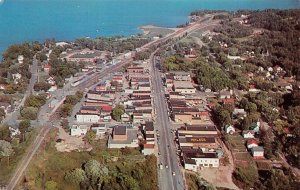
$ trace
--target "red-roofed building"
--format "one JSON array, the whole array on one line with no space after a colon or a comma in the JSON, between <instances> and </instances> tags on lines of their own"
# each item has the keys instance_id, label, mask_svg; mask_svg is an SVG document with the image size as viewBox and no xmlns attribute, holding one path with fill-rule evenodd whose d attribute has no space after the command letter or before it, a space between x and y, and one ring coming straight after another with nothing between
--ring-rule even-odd
<instances>
[{"instance_id":1,"label":"red-roofed building","mask_svg":"<svg viewBox=\"0 0 300 190\"><path fill-rule=\"evenodd\" d=\"M112 81L114 81L120 83L120 84L123 83L123 79L122 75L115 75L117 76L113 76Z\"/></svg>"},{"instance_id":2,"label":"red-roofed building","mask_svg":"<svg viewBox=\"0 0 300 190\"><path fill-rule=\"evenodd\" d=\"M247 140L247 147L248 149L252 149L253 147L257 147L258 145L257 140L255 139L251 139Z\"/></svg>"},{"instance_id":3,"label":"red-roofed building","mask_svg":"<svg viewBox=\"0 0 300 190\"><path fill-rule=\"evenodd\" d=\"M224 105L229 104L234 105L235 101L233 98L225 98L227 99L223 99L223 104L226 104Z\"/></svg>"},{"instance_id":4,"label":"red-roofed building","mask_svg":"<svg viewBox=\"0 0 300 190\"><path fill-rule=\"evenodd\" d=\"M51 69L52 68L50 64L45 64L43 68L45 72L49 73Z\"/></svg>"},{"instance_id":5,"label":"red-roofed building","mask_svg":"<svg viewBox=\"0 0 300 190\"><path fill-rule=\"evenodd\" d=\"M154 146L156 145L152 144L144 144L144 150L143 148L142 153L145 155L149 155L154 154Z\"/></svg>"},{"instance_id":6,"label":"red-roofed building","mask_svg":"<svg viewBox=\"0 0 300 190\"><path fill-rule=\"evenodd\" d=\"M101 107L101 111L104 112L111 112L112 110L112 106L106 105L101 105L103 106L99 106Z\"/></svg>"}]
</instances>

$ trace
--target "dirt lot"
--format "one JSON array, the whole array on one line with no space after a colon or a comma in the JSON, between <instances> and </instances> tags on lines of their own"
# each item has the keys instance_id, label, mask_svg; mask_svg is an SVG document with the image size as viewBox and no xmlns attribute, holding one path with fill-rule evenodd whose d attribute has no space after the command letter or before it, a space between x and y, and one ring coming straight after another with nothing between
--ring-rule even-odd
<instances>
[{"instance_id":1,"label":"dirt lot","mask_svg":"<svg viewBox=\"0 0 300 190\"><path fill-rule=\"evenodd\" d=\"M61 142L57 142L55 146L58 152L70 152L74 150L78 150L82 151L82 150L86 151L90 151L92 147L87 143L86 144L83 140L83 137L75 137L71 136L67 133L60 127L58 127L59 131L58 132L58 139L62 139L62 141Z\"/></svg>"}]
</instances>

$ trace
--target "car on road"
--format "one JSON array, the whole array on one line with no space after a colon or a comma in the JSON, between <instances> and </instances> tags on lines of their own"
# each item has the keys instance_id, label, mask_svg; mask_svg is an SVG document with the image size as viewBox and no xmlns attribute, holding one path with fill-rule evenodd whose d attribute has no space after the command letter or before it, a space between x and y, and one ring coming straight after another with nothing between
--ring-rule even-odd
<instances>
[{"instance_id":1,"label":"car on road","mask_svg":"<svg viewBox=\"0 0 300 190\"><path fill-rule=\"evenodd\" d=\"M175 176L176 175L175 172L172 172L172 175Z\"/></svg>"},{"instance_id":2,"label":"car on road","mask_svg":"<svg viewBox=\"0 0 300 190\"><path fill-rule=\"evenodd\" d=\"M168 169L169 168L167 164L166 166L164 167Z\"/></svg>"},{"instance_id":3,"label":"car on road","mask_svg":"<svg viewBox=\"0 0 300 190\"><path fill-rule=\"evenodd\" d=\"M159 168L162 169L163 169L163 165L164 164L160 163Z\"/></svg>"}]
</instances>

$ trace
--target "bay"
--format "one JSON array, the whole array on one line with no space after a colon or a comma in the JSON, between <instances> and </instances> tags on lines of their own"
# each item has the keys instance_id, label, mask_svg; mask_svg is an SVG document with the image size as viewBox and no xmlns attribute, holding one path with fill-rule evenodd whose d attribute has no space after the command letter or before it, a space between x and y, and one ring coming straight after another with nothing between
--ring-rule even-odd
<instances>
[{"instance_id":1,"label":"bay","mask_svg":"<svg viewBox=\"0 0 300 190\"><path fill-rule=\"evenodd\" d=\"M279 9L300 8L300 0L1 0L0 7L0 52L3 52L5 48L12 44L28 41L43 41L48 38L54 38L58 41L69 40L73 40L80 37L89 37L106 36L123 35L127 36L141 32L138 27L150 24L159 26L172 27L185 23L188 19L187 17L191 11L200 9L221 10L228 10L249 9L253 10L271 8Z\"/></svg>"}]
</instances>

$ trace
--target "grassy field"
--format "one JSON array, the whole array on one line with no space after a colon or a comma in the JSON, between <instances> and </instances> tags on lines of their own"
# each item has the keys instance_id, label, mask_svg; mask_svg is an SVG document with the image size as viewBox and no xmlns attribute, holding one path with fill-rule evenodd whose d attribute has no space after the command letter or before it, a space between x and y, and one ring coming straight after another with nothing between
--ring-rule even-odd
<instances>
[{"instance_id":1,"label":"grassy field","mask_svg":"<svg viewBox=\"0 0 300 190\"><path fill-rule=\"evenodd\" d=\"M141 30L142 28L145 32L144 36L147 37L163 36L165 36L173 32L175 32L171 29L159 27L147 27L143 28L142 26Z\"/></svg>"},{"instance_id":2,"label":"grassy field","mask_svg":"<svg viewBox=\"0 0 300 190\"><path fill-rule=\"evenodd\" d=\"M6 158L2 158L0 161L0 185L2 185L6 184L9 180L10 177L14 171L17 166L19 162L22 158L30 144L32 143L38 131L38 129L33 129L31 132L27 133L26 138L27 139L25 142L21 143L14 142L13 145L14 152L15 152L13 156L11 156L8 164L8 159Z\"/></svg>"},{"instance_id":3,"label":"grassy field","mask_svg":"<svg viewBox=\"0 0 300 190\"><path fill-rule=\"evenodd\" d=\"M115 169L120 163L124 164L131 169L138 168L140 165L145 164L145 156L141 155L139 151L135 149L118 150L106 149L106 141L96 141L93 145L93 150L89 152L71 152L67 153L57 152L55 148L56 131L51 131L44 143L40 149L31 163L25 175L26 183L21 184L21 186L31 189L42 189L46 181L52 180L59 184L59 189L70 190L79 189L79 187L73 186L65 182L64 177L66 172L71 170L75 168L80 168L85 162L89 160L94 159L105 165L110 171L115 171ZM154 189L156 189L157 180L157 176L155 175L155 180ZM155 171L152 171L156 174L156 162L155 165L151 167L155 169Z\"/></svg>"},{"instance_id":4,"label":"grassy field","mask_svg":"<svg viewBox=\"0 0 300 190\"><path fill-rule=\"evenodd\" d=\"M231 147L231 149L235 152L244 152L246 151L245 142L245 141L242 136L238 134L233 134L235 135L229 135L228 138L228 142Z\"/></svg>"}]
</instances>

